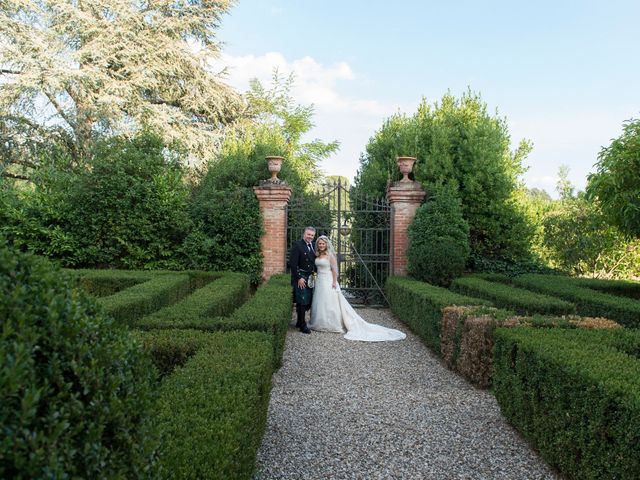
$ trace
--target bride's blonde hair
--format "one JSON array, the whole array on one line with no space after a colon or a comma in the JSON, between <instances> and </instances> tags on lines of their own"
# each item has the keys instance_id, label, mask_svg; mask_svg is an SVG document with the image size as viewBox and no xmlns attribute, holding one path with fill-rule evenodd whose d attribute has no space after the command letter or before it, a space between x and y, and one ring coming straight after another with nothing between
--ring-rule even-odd
<instances>
[{"instance_id":1,"label":"bride's blonde hair","mask_svg":"<svg viewBox=\"0 0 640 480\"><path fill-rule=\"evenodd\" d=\"M332 255L335 256L335 251L331 242L329 238L325 235L321 235L316 241L316 245L317 245L319 241L324 241L326 245L326 251L328 255Z\"/></svg>"}]
</instances>

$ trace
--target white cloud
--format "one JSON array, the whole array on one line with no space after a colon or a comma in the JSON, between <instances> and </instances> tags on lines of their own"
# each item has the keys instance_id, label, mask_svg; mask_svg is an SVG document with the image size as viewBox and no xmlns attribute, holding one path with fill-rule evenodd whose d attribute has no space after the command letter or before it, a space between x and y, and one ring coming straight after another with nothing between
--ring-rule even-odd
<instances>
[{"instance_id":1,"label":"white cloud","mask_svg":"<svg viewBox=\"0 0 640 480\"><path fill-rule=\"evenodd\" d=\"M299 59L287 60L280 52L271 52L258 56L253 55L235 56L224 54L217 60L211 62L211 67L218 70L226 66L228 70L228 83L242 91L248 90L250 79L256 78L268 86L275 68L283 77L293 73L295 81L291 92L296 101L302 104L313 104L318 112L346 113L350 112L380 116L387 116L393 112L393 108L386 106L375 100L349 97L340 92L340 82L355 82L357 78L349 64L343 61L326 66L307 55Z\"/></svg>"},{"instance_id":2,"label":"white cloud","mask_svg":"<svg viewBox=\"0 0 640 480\"><path fill-rule=\"evenodd\" d=\"M268 89L275 68L283 78L293 73L294 79L291 94L297 103L305 105L313 104L315 112L313 120L316 127L307 135L307 140L318 138L327 142L336 140L340 142L340 151L323 162L320 166L327 175L340 175L350 178L354 176L359 166L360 152L364 151L367 141L382 124L383 120L398 111L398 106L385 105L377 100L350 96L343 93L345 86L356 86L362 82L347 62L341 61L328 66L323 64L308 56L292 60L287 59L281 52L271 52L260 56L252 55L235 56L224 54L210 65L215 71L227 67L227 83L241 91L247 91L251 78L258 78Z\"/></svg>"}]
</instances>

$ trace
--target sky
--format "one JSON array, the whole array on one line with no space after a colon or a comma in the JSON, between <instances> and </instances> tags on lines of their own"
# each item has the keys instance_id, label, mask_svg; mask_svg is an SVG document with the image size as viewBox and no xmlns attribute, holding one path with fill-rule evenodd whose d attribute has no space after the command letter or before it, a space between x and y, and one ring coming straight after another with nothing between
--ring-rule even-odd
<instances>
[{"instance_id":1,"label":"sky","mask_svg":"<svg viewBox=\"0 0 640 480\"><path fill-rule=\"evenodd\" d=\"M217 37L223 43L220 64L228 67L227 82L242 91L247 90L250 78L257 78L268 86L275 67L283 76L293 72L296 80L291 94L300 105L314 104L314 127L307 139L338 140L342 148L319 166L328 175L355 176L368 140L380 129L385 119L397 112L412 115L423 97L432 105L448 92L458 97L469 89L480 94L491 112L507 119L513 150L523 138L533 142L533 149L523 164L528 168L522 179L529 188L544 189L554 197L559 165L569 166L569 179L578 190L583 190L601 149L621 134L624 120L640 117L640 0L579 1L495 1L323 0L240 0L222 20Z\"/></svg>"}]
</instances>

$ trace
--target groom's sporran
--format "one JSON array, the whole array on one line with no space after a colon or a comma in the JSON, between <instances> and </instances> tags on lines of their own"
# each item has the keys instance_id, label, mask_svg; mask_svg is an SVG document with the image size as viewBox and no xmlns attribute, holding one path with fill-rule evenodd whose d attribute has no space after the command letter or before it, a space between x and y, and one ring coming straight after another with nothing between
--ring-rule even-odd
<instances>
[{"instance_id":1,"label":"groom's sporran","mask_svg":"<svg viewBox=\"0 0 640 480\"><path fill-rule=\"evenodd\" d=\"M313 293L313 275L315 271L315 245L313 241L315 236L315 228L311 227L306 227L302 239L295 241L291 247L289 259L289 265L291 269L291 282L293 290L293 296L296 306L297 321L296 326L302 333L311 333L305 321L305 312L311 308Z\"/></svg>"}]
</instances>

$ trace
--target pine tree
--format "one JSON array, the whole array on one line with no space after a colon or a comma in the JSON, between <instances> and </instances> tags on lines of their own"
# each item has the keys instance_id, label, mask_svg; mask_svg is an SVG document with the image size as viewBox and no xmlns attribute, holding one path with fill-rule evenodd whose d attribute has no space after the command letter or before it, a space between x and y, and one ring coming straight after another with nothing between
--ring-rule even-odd
<instances>
[{"instance_id":1,"label":"pine tree","mask_svg":"<svg viewBox=\"0 0 640 480\"><path fill-rule=\"evenodd\" d=\"M0 3L0 151L6 162L33 166L39 151L52 143L61 146L76 160L82 159L96 138L102 135L135 133L142 125L155 130L168 141L178 140L198 159L219 146L225 126L235 121L245 108L240 95L223 82L224 72L212 73L206 63L220 52L214 31L234 1L135 0L5 0Z\"/></svg>"}]
</instances>

